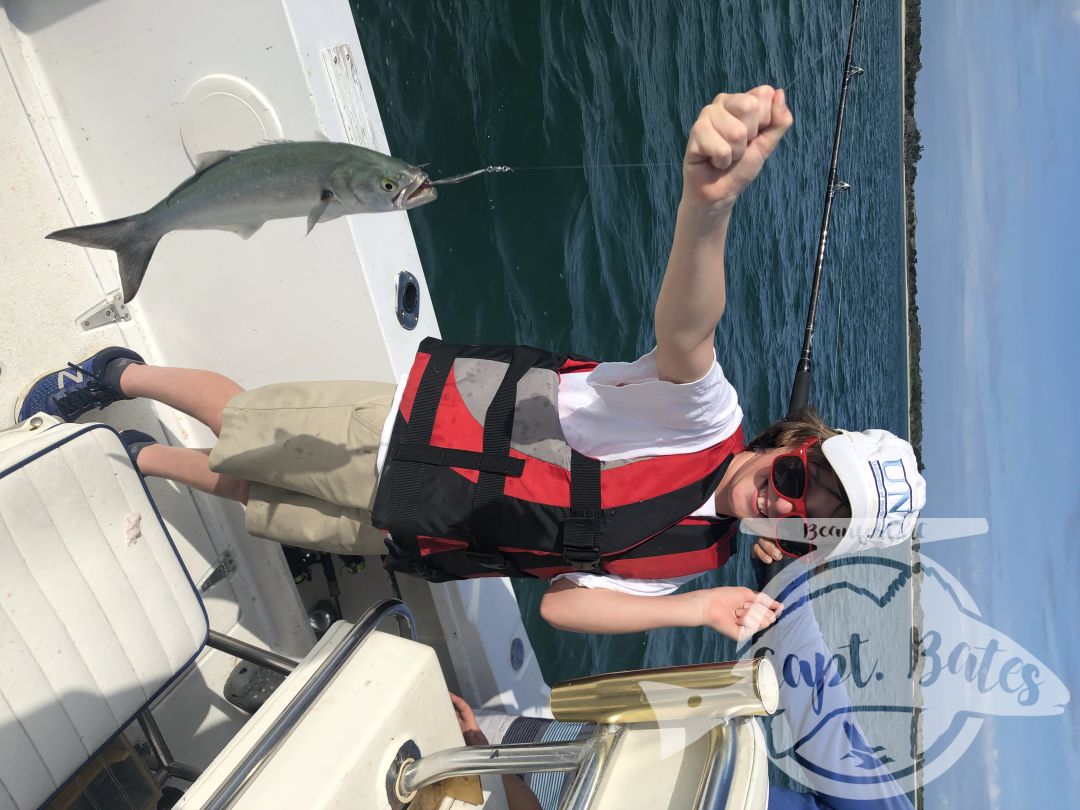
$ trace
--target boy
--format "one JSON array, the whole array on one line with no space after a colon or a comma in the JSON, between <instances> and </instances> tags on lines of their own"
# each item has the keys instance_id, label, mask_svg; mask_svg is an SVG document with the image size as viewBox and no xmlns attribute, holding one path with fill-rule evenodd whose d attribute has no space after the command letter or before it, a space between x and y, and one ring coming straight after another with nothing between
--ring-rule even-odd
<instances>
[{"instance_id":1,"label":"boy","mask_svg":"<svg viewBox=\"0 0 1080 810\"><path fill-rule=\"evenodd\" d=\"M147 366L129 349L105 349L79 365L77 375L50 373L33 385L18 410L20 420L41 409L69 419L122 398L148 397L177 408L208 425L220 439L213 451L162 446L146 435L125 437L140 470L247 504L245 525L257 536L338 553L388 553L391 567L433 579L504 574L552 579L540 613L557 628L614 634L672 626L705 625L736 639L772 623L780 605L745 588L716 588L672 595L683 581L726 562L739 519L796 517L875 519L890 512L876 469L900 469L904 516L917 515L925 493L909 444L881 430L854 435L831 430L809 413L771 427L746 448L737 396L716 361L712 340L725 304L723 249L732 207L793 123L782 92L763 86L744 94L720 94L702 112L690 132L683 166L684 186L668 266L655 309L657 348L634 363L602 363L520 347L463 347L426 340L404 385L360 382L290 383L246 391L214 372ZM755 553L779 558L779 545L760 538ZM868 542L885 542L885 534L872 527Z\"/></svg>"}]
</instances>

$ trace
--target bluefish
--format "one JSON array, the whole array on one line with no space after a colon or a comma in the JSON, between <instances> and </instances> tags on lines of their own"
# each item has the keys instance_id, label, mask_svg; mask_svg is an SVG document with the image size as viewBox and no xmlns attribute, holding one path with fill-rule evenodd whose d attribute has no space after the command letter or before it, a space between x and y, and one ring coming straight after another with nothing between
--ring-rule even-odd
<instances>
[{"instance_id":1,"label":"bluefish","mask_svg":"<svg viewBox=\"0 0 1080 810\"><path fill-rule=\"evenodd\" d=\"M396 158L351 144L320 141L306 142L279 141L237 151L218 151L201 156L194 175L175 188L168 196L143 213L102 223L51 232L47 237L90 248L110 249L117 253L124 302L132 300L139 289L156 246L164 235L174 230L213 229L230 231L249 239L267 220L306 216L308 233L317 224L348 214L408 210L435 200L438 193L423 170Z\"/></svg>"}]
</instances>

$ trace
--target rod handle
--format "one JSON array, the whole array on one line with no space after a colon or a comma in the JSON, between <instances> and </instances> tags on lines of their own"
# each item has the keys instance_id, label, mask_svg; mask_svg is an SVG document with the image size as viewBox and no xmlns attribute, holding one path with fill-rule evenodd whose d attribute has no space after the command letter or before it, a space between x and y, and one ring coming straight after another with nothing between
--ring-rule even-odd
<instances>
[{"instance_id":1,"label":"rod handle","mask_svg":"<svg viewBox=\"0 0 1080 810\"><path fill-rule=\"evenodd\" d=\"M806 406L808 402L811 379L811 362L809 358L801 358L795 374L787 411L789 415Z\"/></svg>"}]
</instances>

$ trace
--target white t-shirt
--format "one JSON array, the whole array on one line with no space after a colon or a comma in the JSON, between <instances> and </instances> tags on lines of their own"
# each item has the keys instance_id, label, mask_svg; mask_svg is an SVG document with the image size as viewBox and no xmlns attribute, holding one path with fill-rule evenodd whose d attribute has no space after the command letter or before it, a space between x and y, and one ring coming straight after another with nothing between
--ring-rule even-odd
<instances>
[{"instance_id":1,"label":"white t-shirt","mask_svg":"<svg viewBox=\"0 0 1080 810\"><path fill-rule=\"evenodd\" d=\"M559 393L559 419L567 441L577 451L603 461L692 452L710 447L731 436L742 423L743 416L735 390L715 360L706 375L694 382L680 384L658 380L654 350L631 363L618 362L600 363L592 372L561 375ZM608 574L572 573L557 576L553 579L567 578L581 586L606 588L640 595L666 595L697 575L667 579L631 579ZM402 380L384 430L377 463L381 472L392 427L404 387ZM711 497L693 515L716 516Z\"/></svg>"}]
</instances>

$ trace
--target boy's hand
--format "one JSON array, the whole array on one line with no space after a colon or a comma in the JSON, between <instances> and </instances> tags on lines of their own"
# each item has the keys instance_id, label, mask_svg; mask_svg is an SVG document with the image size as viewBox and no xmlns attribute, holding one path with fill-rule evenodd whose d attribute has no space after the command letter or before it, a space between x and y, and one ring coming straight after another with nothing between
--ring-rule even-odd
<instances>
[{"instance_id":1,"label":"boy's hand","mask_svg":"<svg viewBox=\"0 0 1080 810\"><path fill-rule=\"evenodd\" d=\"M763 563L768 564L782 559L783 555L779 547L775 541L769 538L757 536L752 550L756 557Z\"/></svg>"},{"instance_id":2,"label":"boy's hand","mask_svg":"<svg viewBox=\"0 0 1080 810\"><path fill-rule=\"evenodd\" d=\"M701 624L737 641L747 638L773 624L783 608L782 604L763 593L759 593L744 587L719 587L698 591L704 599L704 614Z\"/></svg>"},{"instance_id":3,"label":"boy's hand","mask_svg":"<svg viewBox=\"0 0 1080 810\"><path fill-rule=\"evenodd\" d=\"M718 95L701 113L690 131L683 167L683 202L706 207L731 207L742 191L752 182L793 122L793 117L785 102L784 91L767 86L760 86L746 93Z\"/></svg>"}]
</instances>

